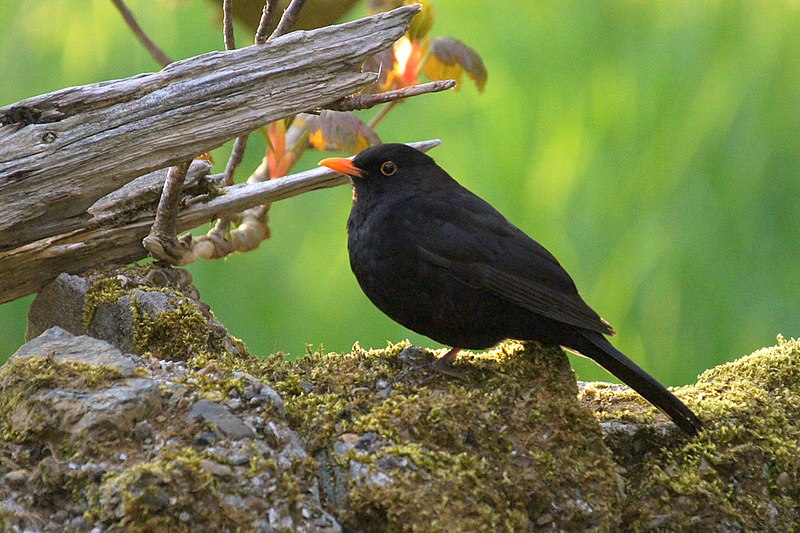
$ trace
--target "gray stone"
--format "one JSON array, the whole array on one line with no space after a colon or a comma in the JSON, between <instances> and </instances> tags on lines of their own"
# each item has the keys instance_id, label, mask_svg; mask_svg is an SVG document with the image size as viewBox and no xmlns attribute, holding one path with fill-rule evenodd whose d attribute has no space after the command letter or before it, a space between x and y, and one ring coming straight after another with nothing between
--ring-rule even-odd
<instances>
[{"instance_id":1,"label":"gray stone","mask_svg":"<svg viewBox=\"0 0 800 533\"><path fill-rule=\"evenodd\" d=\"M167 292L157 291L147 291L139 289L135 289L130 291L139 312L154 316L173 309L176 307L176 295Z\"/></svg>"},{"instance_id":2,"label":"gray stone","mask_svg":"<svg viewBox=\"0 0 800 533\"><path fill-rule=\"evenodd\" d=\"M234 372L233 377L246 380L249 384L249 386L254 392L246 393L245 397L248 401L249 405L258 405L264 403L269 404L273 409L275 413L282 418L285 416L285 408L283 398L272 388L262 381L245 372Z\"/></svg>"},{"instance_id":3,"label":"gray stone","mask_svg":"<svg viewBox=\"0 0 800 533\"><path fill-rule=\"evenodd\" d=\"M242 454L235 454L228 457L229 462L233 466L242 466L250 464L250 459Z\"/></svg>"},{"instance_id":4,"label":"gray stone","mask_svg":"<svg viewBox=\"0 0 800 533\"><path fill-rule=\"evenodd\" d=\"M8 531L113 531L141 528L149 515L170 515L170 528L210 532L209 520L219 531L237 528L248 531L341 532L342 528L321 501L317 478L298 434L283 420L284 404L280 395L258 378L234 368L219 370L245 380L243 390L220 390L235 411L223 403L202 399L199 378L205 374L185 362L155 361L120 349L134 351L135 319L145 315L154 318L185 303L196 306L207 318L209 348L244 358L252 357L240 342L232 339L198 298L186 271L123 269L87 277L62 276L49 291L51 300L67 300L62 291L72 292L70 311L58 311L59 316L46 318L45 310L52 305L42 296L33 313L40 335L19 350L15 358L41 358L42 368L50 372L41 379L22 380L20 374L6 373L0 386L0 399L8 408L3 429L16 440L3 441L3 455L14 461L0 466L1 520ZM116 298L98 303L88 333L83 331L82 317L86 291L109 276L122 288ZM85 377L80 367L60 368L56 364L65 361L88 363ZM58 377L53 370L68 370L76 379ZM71 312L74 319L47 328ZM190 448L200 454L199 475ZM156 285L170 288L165 291L149 290ZM187 286L175 288L176 277Z\"/></svg>"},{"instance_id":5,"label":"gray stone","mask_svg":"<svg viewBox=\"0 0 800 533\"><path fill-rule=\"evenodd\" d=\"M214 476L221 477L229 477L233 475L233 470L230 466L218 463L209 459L203 459L200 463L200 467L206 472Z\"/></svg>"},{"instance_id":6,"label":"gray stone","mask_svg":"<svg viewBox=\"0 0 800 533\"><path fill-rule=\"evenodd\" d=\"M88 279L78 276L62 273L52 282L42 289L31 304L28 314L28 324L26 332L26 341L36 337L46 330L54 326L58 326L78 336L86 333L83 323L83 307L86 293L91 285Z\"/></svg>"},{"instance_id":7,"label":"gray stone","mask_svg":"<svg viewBox=\"0 0 800 533\"><path fill-rule=\"evenodd\" d=\"M153 429L151 425L148 420L142 420L135 424L134 430L135 436L138 441L143 442L153 437Z\"/></svg>"},{"instance_id":8,"label":"gray stone","mask_svg":"<svg viewBox=\"0 0 800 533\"><path fill-rule=\"evenodd\" d=\"M97 305L92 323L89 328L89 334L112 344L124 351L139 352L135 342L135 318L133 310L134 306L139 313L153 317L176 307L175 303L176 297L172 294L167 292L132 289L129 294L124 295L116 300L103 302Z\"/></svg>"},{"instance_id":9,"label":"gray stone","mask_svg":"<svg viewBox=\"0 0 800 533\"><path fill-rule=\"evenodd\" d=\"M54 326L21 347L13 354L12 358L32 356L53 357L57 362L74 361L113 368L119 371L121 375L126 377L131 376L137 367L136 363L130 355L125 354L107 342L85 335L76 336L58 326Z\"/></svg>"},{"instance_id":10,"label":"gray stone","mask_svg":"<svg viewBox=\"0 0 800 533\"><path fill-rule=\"evenodd\" d=\"M275 390L268 386L269 385L264 384L260 391L259 395L267 399L268 403L272 405L276 413L281 417L285 417L285 408L283 398Z\"/></svg>"},{"instance_id":11,"label":"gray stone","mask_svg":"<svg viewBox=\"0 0 800 533\"><path fill-rule=\"evenodd\" d=\"M132 436L137 422L161 411L160 392L154 380L143 378L128 378L115 381L113 385L92 391L77 391L60 388L39 390L18 404L10 419L11 428L21 433L31 433L44 436L55 435L68 439L79 445L85 442L95 442Z\"/></svg>"},{"instance_id":12,"label":"gray stone","mask_svg":"<svg viewBox=\"0 0 800 533\"><path fill-rule=\"evenodd\" d=\"M224 406L218 403L205 399L196 401L189 414L186 417L187 421L194 422L205 422L213 425L220 433L226 437L236 440L244 438L251 438L255 436L255 432L238 417L234 415Z\"/></svg>"},{"instance_id":13,"label":"gray stone","mask_svg":"<svg viewBox=\"0 0 800 533\"><path fill-rule=\"evenodd\" d=\"M70 388L69 382L58 388L42 388L32 391L17 402L9 420L9 428L22 434L38 435L43 438L56 437L69 440L73 446L79 447L87 441L93 442L133 435L137 422L161 411L160 393L157 383L151 379L140 377L132 377L137 368L135 360L108 343L85 335L76 336L57 326L49 329L17 350L12 359L46 357L60 363L70 361L117 370L119 377L110 374L108 380L101 380L96 389L87 391L85 385L78 389Z\"/></svg>"},{"instance_id":14,"label":"gray stone","mask_svg":"<svg viewBox=\"0 0 800 533\"><path fill-rule=\"evenodd\" d=\"M134 318L131 299L128 295L124 295L116 300L105 301L101 302L96 306L93 318L88 330L88 334L94 337L108 342L124 351L136 353L134 338Z\"/></svg>"}]
</instances>

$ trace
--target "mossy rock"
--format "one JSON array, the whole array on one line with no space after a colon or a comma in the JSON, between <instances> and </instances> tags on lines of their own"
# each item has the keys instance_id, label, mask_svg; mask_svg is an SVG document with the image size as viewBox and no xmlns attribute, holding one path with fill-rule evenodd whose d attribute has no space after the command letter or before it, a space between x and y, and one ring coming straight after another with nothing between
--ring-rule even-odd
<instances>
[{"instance_id":1,"label":"mossy rock","mask_svg":"<svg viewBox=\"0 0 800 533\"><path fill-rule=\"evenodd\" d=\"M7 528L33 524L40 529L189 529L205 521L217 529L249 531L264 527L287 531L520 531L545 530L636 531L792 531L800 521L800 342L779 338L779 344L705 372L696 383L674 390L704 421L704 431L689 439L670 420L625 386L585 382L579 386L562 350L512 342L485 353L460 355L453 376L435 371L435 353L403 343L368 351L355 346L350 354L315 353L291 363L279 355L261 359L251 356L238 340L230 338L186 282L153 282L153 273L133 270L94 275L73 286L88 287L88 298L76 298L92 324L116 302L136 302L140 293L157 294L148 305L158 306L161 297L173 313L133 312L139 377L157 382L163 413L147 421L144 442L138 437L87 447L63 447L68 438L50 430L56 422L45 420L22 431L12 413L39 409L28 401L44 391L71 388L86 395L125 381L118 371L45 357L9 363L0 372L0 423L4 424L0 452L0 497L16 504L0 512L0 524ZM235 440L188 421L186 415L199 400L218 402L253 429L253 436ZM50 519L55 509L69 509L61 522ZM12 490L27 480L29 492ZM167 499L175 505L156 510Z\"/></svg>"},{"instance_id":2,"label":"mossy rock","mask_svg":"<svg viewBox=\"0 0 800 533\"><path fill-rule=\"evenodd\" d=\"M603 442L603 433L591 413L578 404L574 375L563 352L534 345L507 344L491 352L462 356L456 368L460 376L442 375L429 368L434 357L402 343L380 351L365 351L356 347L352 353L319 355L278 365L276 387L285 397L288 417L323 463L324 488L330 501L343 506L338 517L355 530L400 531L517 531L552 523L564 529L603 529L618 524L623 496L621 471Z\"/></svg>"}]
</instances>

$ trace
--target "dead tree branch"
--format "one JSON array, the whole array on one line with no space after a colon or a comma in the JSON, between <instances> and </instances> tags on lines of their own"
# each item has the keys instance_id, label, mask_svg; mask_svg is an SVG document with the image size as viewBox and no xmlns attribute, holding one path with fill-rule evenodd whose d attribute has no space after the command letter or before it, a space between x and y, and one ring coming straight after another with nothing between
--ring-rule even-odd
<instances>
[{"instance_id":1,"label":"dead tree branch","mask_svg":"<svg viewBox=\"0 0 800 533\"><path fill-rule=\"evenodd\" d=\"M0 204L0 252L82 227L92 218L86 211L96 201L144 173L178 164L279 118L324 106L340 99L374 80L374 74L358 72L364 58L390 46L404 31L418 7L408 6L345 24L304 32L294 32L264 44L227 52L213 52L171 64L157 73L61 90L0 108Z\"/></svg>"},{"instance_id":2,"label":"dead tree branch","mask_svg":"<svg viewBox=\"0 0 800 533\"><path fill-rule=\"evenodd\" d=\"M404 33L418 7L408 6L345 24L304 32L295 32L266 43L234 51L210 53L173 63L158 73L64 89L0 108L0 225L0 303L34 292L60 272L77 272L110 263L124 263L147 256L141 242L150 229L168 167L177 165L248 131L287 116L328 106L376 79L374 74L359 72L365 58L389 46ZM192 204L181 209L176 228L181 232L208 221L309 190L344 183L342 176L312 174L308 182L283 181L232 186L220 197L202 196L220 185L218 176L209 182L209 163L195 160L189 168L182 196Z\"/></svg>"},{"instance_id":3,"label":"dead tree branch","mask_svg":"<svg viewBox=\"0 0 800 533\"><path fill-rule=\"evenodd\" d=\"M260 21L255 36L255 44L264 44L268 38L268 33L277 12L277 0L265 0Z\"/></svg>"}]
</instances>

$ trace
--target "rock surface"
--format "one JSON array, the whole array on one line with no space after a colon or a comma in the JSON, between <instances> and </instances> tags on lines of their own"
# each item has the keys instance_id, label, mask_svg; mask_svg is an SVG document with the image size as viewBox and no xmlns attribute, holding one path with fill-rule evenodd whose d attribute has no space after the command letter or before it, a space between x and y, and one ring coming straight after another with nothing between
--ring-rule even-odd
<instances>
[{"instance_id":1,"label":"rock surface","mask_svg":"<svg viewBox=\"0 0 800 533\"><path fill-rule=\"evenodd\" d=\"M429 371L435 354L404 343L369 352L355 345L351 354L314 354L292 363L275 356L259 360L228 334L199 299L185 271L136 268L82 277L61 276L32 304L29 331L32 337L0 370L0 530L9 531L556 531L690 530L707 531L793 530L800 520L800 342L779 338L779 344L705 372L696 384L676 392L706 421L704 433L690 440L626 386L577 382L562 351L512 343L483 354L465 354L457 360L457 378Z\"/></svg>"}]
</instances>

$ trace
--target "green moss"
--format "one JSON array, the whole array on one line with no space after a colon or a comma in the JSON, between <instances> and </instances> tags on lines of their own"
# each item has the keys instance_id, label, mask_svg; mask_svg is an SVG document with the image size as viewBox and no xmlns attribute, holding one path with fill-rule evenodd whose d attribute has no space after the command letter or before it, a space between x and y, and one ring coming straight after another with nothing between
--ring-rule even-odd
<instances>
[{"instance_id":1,"label":"green moss","mask_svg":"<svg viewBox=\"0 0 800 533\"><path fill-rule=\"evenodd\" d=\"M131 307L134 314L135 327L134 336L134 343L138 350L143 353L148 352L159 359L178 360L185 360L202 351L208 350L211 338L208 326L208 320L195 303L185 297L169 289L149 289L172 294L174 307L163 311L154 316L140 311L133 297Z\"/></svg>"},{"instance_id":2,"label":"green moss","mask_svg":"<svg viewBox=\"0 0 800 533\"><path fill-rule=\"evenodd\" d=\"M140 353L149 353L161 359L186 360L203 352L215 354L224 350L225 330L218 326L212 326L213 317L209 311L203 311L196 302L173 287L153 285L154 281L148 276L155 268L151 264L142 266L131 266L108 273L91 274L92 284L86 295L83 310L83 325L89 331L98 307L104 303L116 301L126 296L131 299L130 308L133 318L134 349ZM141 310L136 301L135 290L146 292L159 292L168 295L173 306L154 315ZM240 341L232 339L228 342L246 352Z\"/></svg>"},{"instance_id":3,"label":"green moss","mask_svg":"<svg viewBox=\"0 0 800 533\"><path fill-rule=\"evenodd\" d=\"M4 392L0 396L0 429L4 440L20 441L31 437L35 429L44 430L50 425L45 420L27 422L24 428L17 428L12 422L12 416L22 402L29 402L34 393L43 389L53 389L62 387L78 391L86 391L98 389L122 377L118 369L110 367L74 361L57 361L51 357L26 356L9 360L0 370L0 389ZM40 411L26 406L25 411L45 418L47 410Z\"/></svg>"},{"instance_id":4,"label":"green moss","mask_svg":"<svg viewBox=\"0 0 800 533\"><path fill-rule=\"evenodd\" d=\"M408 345L404 343L379 351L365 351L356 346L351 354L316 354L292 364L272 359L265 362L286 402L287 416L314 451L328 449L339 436L375 434L380 444L346 457L367 464L395 464L399 459L411 463L389 471L393 482L384 484L356 483L349 490L350 511L343 521L359 530L383 523L387 531L427 531L520 530L554 520L566 528L607 527L617 522L621 498L619 469L612 460L594 418L577 404L574 376L562 351L510 344L488 353L460 357L458 367L462 374L458 379L424 370L387 388L406 369L397 354ZM416 365L433 362L432 353L425 352Z\"/></svg>"},{"instance_id":5,"label":"green moss","mask_svg":"<svg viewBox=\"0 0 800 533\"><path fill-rule=\"evenodd\" d=\"M83 306L82 321L84 329L88 331L93 321L97 309L99 305L105 302L111 302L115 301L127 293L122 287L120 278L104 275L95 278L91 286L86 293Z\"/></svg>"},{"instance_id":6,"label":"green moss","mask_svg":"<svg viewBox=\"0 0 800 533\"><path fill-rule=\"evenodd\" d=\"M99 522L113 530L140 532L161 531L186 532L201 524L206 531L247 531L254 518L226 500L226 495L237 494L236 484L224 483L203 468L203 461L209 459L224 464L224 459L206 451L199 451L191 447L168 446L161 449L153 460L132 465L122 471L106 474L98 486L89 495L90 505L84 516L90 522ZM297 460L286 470L281 470L274 459L254 456L249 477L267 473L277 481L266 498L270 505L286 505L289 513L300 509L308 497L308 488L314 481L318 465L313 459Z\"/></svg>"},{"instance_id":7,"label":"green moss","mask_svg":"<svg viewBox=\"0 0 800 533\"><path fill-rule=\"evenodd\" d=\"M136 464L120 472L107 474L91 499L92 503L84 518L91 522L97 521L116 529L135 532L165 531L190 532L190 524L202 524L210 531L234 530L248 522L249 518L240 510L226 502L215 477L202 468L202 462L207 456L189 447L164 447L155 460Z\"/></svg>"},{"instance_id":8,"label":"green moss","mask_svg":"<svg viewBox=\"0 0 800 533\"><path fill-rule=\"evenodd\" d=\"M310 454L328 453L331 468L360 468L365 478L344 488L347 507L338 518L352 530L413 531L514 531L556 527L567 530L719 530L791 530L800 519L800 342L779 338L778 345L705 372L696 384L675 391L705 421L705 429L697 438L687 439L666 418L632 391L597 384L584 388L580 404L573 373L562 351L512 343L482 354L464 354L457 360L458 377L440 375L425 367L435 360L431 351L407 350L408 342L368 351L355 346L350 354L324 354L320 350L292 364L278 355L260 361L213 326L213 318L188 298L172 288L154 288L112 277L95 281L83 312L88 325L99 303L119 298L134 288L169 293L176 306L154 317L140 312L132 301L138 349L158 357L187 360L188 372L180 379L187 389L214 400L223 400L232 389L243 393L250 375L273 386L284 398L288 423L301 435ZM209 454L182 447L165 447L152 459L106 476L93 491L93 505L86 518L117 529L186 531L189 524L208 523L210 529L233 530L251 521L226 504L225 496L238 484L217 479L200 467ZM11 360L0 372L0 429L5 439L48 441L43 429L56 424L37 419L22 429L11 425L12 414L39 389L61 387L90 391L120 377L115 369L43 358ZM253 453L244 477L263 476L277 481L269 501L293 513L306 499L320 467L313 458L298 461L283 471L275 458ZM40 464L39 479L51 491L62 490L83 498L91 480L65 477L58 464L21 456L27 469ZM602 432L596 420L632 422L633 435L625 430Z\"/></svg>"},{"instance_id":9,"label":"green moss","mask_svg":"<svg viewBox=\"0 0 800 533\"><path fill-rule=\"evenodd\" d=\"M777 346L763 349L733 362L719 366L702 374L696 384L682 389L705 424L704 430L697 438L650 456L628 475L629 499L624 519L635 529L655 528L667 523L672 530L711 530L716 528L785 531L795 528L800 514L800 487L797 477L800 470L800 362L800 342L779 337ZM665 507L665 501L678 502Z\"/></svg>"},{"instance_id":10,"label":"green moss","mask_svg":"<svg viewBox=\"0 0 800 533\"><path fill-rule=\"evenodd\" d=\"M148 273L156 268L153 262L144 264L127 266L111 272L102 271L90 273L86 276L91 282L91 286L87 291L84 301L82 317L83 327L88 331L93 321L98 306L103 303L115 301L127 294L133 288L141 288L143 284L134 284L130 286L123 287L124 280L144 280Z\"/></svg>"}]
</instances>

